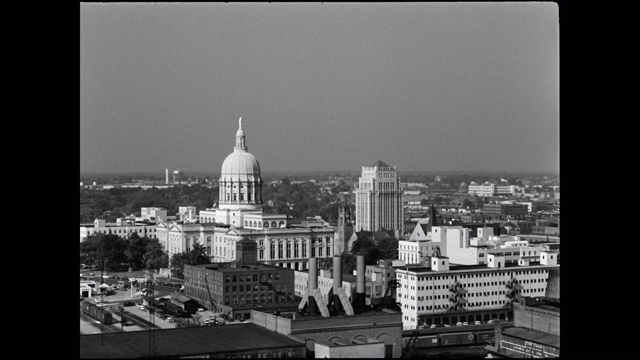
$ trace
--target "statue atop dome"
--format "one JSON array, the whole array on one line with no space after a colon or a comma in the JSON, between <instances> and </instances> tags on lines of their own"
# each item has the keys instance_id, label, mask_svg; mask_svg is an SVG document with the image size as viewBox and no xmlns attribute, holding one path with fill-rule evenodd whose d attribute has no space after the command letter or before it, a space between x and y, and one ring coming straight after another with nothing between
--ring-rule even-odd
<instances>
[{"instance_id":1,"label":"statue atop dome","mask_svg":"<svg viewBox=\"0 0 640 360\"><path fill-rule=\"evenodd\" d=\"M241 122L242 118L241 116L239 119L239 128L236 134L236 145L233 150L245 150L246 152L247 148L245 142L245 134L241 126Z\"/></svg>"}]
</instances>

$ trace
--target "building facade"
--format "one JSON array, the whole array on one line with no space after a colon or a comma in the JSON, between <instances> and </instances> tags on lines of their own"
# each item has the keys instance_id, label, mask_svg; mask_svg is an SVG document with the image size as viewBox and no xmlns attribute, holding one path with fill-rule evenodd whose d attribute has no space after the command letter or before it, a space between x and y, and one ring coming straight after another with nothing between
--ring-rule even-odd
<instances>
[{"instance_id":1,"label":"building facade","mask_svg":"<svg viewBox=\"0 0 640 360\"><path fill-rule=\"evenodd\" d=\"M370 167L363 166L362 173L356 191L356 218L355 231L371 231L392 230L397 231L402 235L404 222L403 215L402 190L400 184L400 180L395 166L390 166L382 161L378 161Z\"/></svg>"},{"instance_id":2,"label":"building facade","mask_svg":"<svg viewBox=\"0 0 640 360\"><path fill-rule=\"evenodd\" d=\"M539 256L539 263L534 264L524 260L516 264L505 264L504 257L488 255L487 265L451 265L447 257L432 257L430 267L396 269L396 277L400 286L397 290L396 299L401 303L404 329L414 329L419 326L434 324L433 320L440 315L463 315L482 316L483 311L510 308L515 300L521 296L538 297L544 296L550 270L558 268L556 254L552 252L542 252Z\"/></svg>"},{"instance_id":3,"label":"building facade","mask_svg":"<svg viewBox=\"0 0 640 360\"><path fill-rule=\"evenodd\" d=\"M498 185L494 183L477 184L473 182L468 186L468 193L474 195L482 197L488 197L505 195L512 195L517 193L518 187L514 185Z\"/></svg>"},{"instance_id":4,"label":"building facade","mask_svg":"<svg viewBox=\"0 0 640 360\"><path fill-rule=\"evenodd\" d=\"M528 206L519 204L485 204L482 209L484 216L488 218L500 219L504 219L508 217L515 219L523 219L527 215L528 211Z\"/></svg>"},{"instance_id":5,"label":"building facade","mask_svg":"<svg viewBox=\"0 0 640 360\"><path fill-rule=\"evenodd\" d=\"M93 224L80 224L80 242L84 241L89 236L97 234L110 234L117 235L124 238L129 238L133 233L137 233L141 237L156 238L156 223L141 223L137 222L132 224L126 223L107 224L104 219L96 219Z\"/></svg>"}]
</instances>

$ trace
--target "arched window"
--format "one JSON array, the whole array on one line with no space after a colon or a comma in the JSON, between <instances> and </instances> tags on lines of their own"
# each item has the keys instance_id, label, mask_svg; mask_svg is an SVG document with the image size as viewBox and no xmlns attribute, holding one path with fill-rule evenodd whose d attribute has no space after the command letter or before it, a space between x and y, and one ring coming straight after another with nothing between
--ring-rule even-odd
<instances>
[{"instance_id":1,"label":"arched window","mask_svg":"<svg viewBox=\"0 0 640 360\"><path fill-rule=\"evenodd\" d=\"M284 221L280 221L279 224L280 228L281 227L284 225Z\"/></svg>"},{"instance_id":2,"label":"arched window","mask_svg":"<svg viewBox=\"0 0 640 360\"><path fill-rule=\"evenodd\" d=\"M271 226L271 227L276 228L277 226L277 225L276 221L272 221Z\"/></svg>"},{"instance_id":3,"label":"arched window","mask_svg":"<svg viewBox=\"0 0 640 360\"><path fill-rule=\"evenodd\" d=\"M267 221L264 222L264 227L267 228L269 227L269 222Z\"/></svg>"},{"instance_id":4,"label":"arched window","mask_svg":"<svg viewBox=\"0 0 640 360\"><path fill-rule=\"evenodd\" d=\"M245 227L246 226L248 226L248 222L246 219L244 222Z\"/></svg>"}]
</instances>

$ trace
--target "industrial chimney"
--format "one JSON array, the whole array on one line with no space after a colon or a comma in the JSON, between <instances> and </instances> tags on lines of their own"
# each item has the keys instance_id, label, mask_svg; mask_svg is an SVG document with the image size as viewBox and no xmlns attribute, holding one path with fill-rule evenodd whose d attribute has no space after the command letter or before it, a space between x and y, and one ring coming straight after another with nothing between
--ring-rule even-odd
<instances>
[{"instance_id":1,"label":"industrial chimney","mask_svg":"<svg viewBox=\"0 0 640 360\"><path fill-rule=\"evenodd\" d=\"M167 186L169 183L169 170L167 167L166 172L166 177L165 175L166 181Z\"/></svg>"},{"instance_id":2,"label":"industrial chimney","mask_svg":"<svg viewBox=\"0 0 640 360\"><path fill-rule=\"evenodd\" d=\"M357 312L363 312L366 306L365 281L365 261L363 255L357 255L356 259L357 259L356 273L357 273L356 293L353 301L353 305L354 309L357 309Z\"/></svg>"},{"instance_id":3,"label":"industrial chimney","mask_svg":"<svg viewBox=\"0 0 640 360\"><path fill-rule=\"evenodd\" d=\"M342 281L341 260L341 256L333 256L333 289L332 302L334 306L335 311L339 313L343 311L343 309L339 295L340 288L342 287Z\"/></svg>"},{"instance_id":4,"label":"industrial chimney","mask_svg":"<svg viewBox=\"0 0 640 360\"><path fill-rule=\"evenodd\" d=\"M317 275L317 260L314 256L309 259L309 287L308 292L313 294L313 290L317 289L318 278ZM309 315L319 315L318 307L315 299L312 295L308 297L309 309Z\"/></svg>"}]
</instances>

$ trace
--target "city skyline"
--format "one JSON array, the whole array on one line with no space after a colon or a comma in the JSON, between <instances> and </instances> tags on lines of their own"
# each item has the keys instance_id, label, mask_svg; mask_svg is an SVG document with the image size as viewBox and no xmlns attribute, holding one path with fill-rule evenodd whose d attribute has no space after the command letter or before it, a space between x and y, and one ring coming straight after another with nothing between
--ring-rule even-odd
<instances>
[{"instance_id":1,"label":"city skyline","mask_svg":"<svg viewBox=\"0 0 640 360\"><path fill-rule=\"evenodd\" d=\"M559 173L559 74L558 11L556 3L303 4L86 4L81 4L81 69L80 173L163 173L164 169L215 174L233 147L233 135L242 116L248 150L255 155L265 173L341 171L357 172L381 159L401 172L536 172Z\"/></svg>"}]
</instances>

